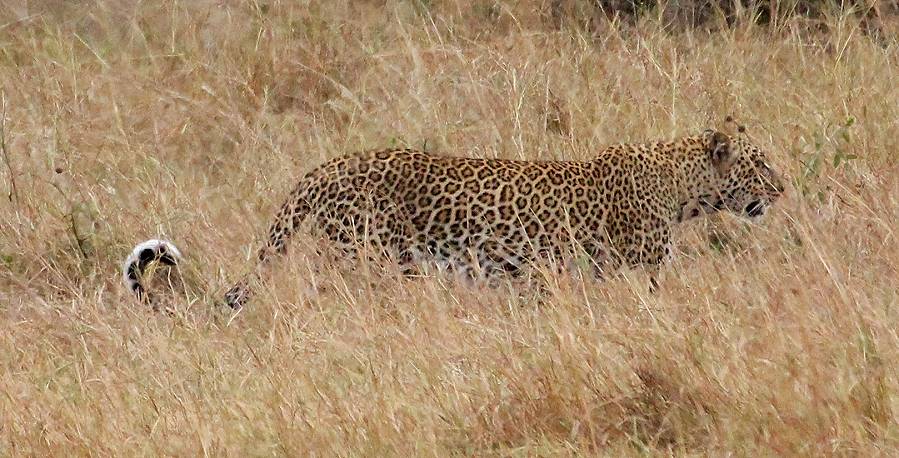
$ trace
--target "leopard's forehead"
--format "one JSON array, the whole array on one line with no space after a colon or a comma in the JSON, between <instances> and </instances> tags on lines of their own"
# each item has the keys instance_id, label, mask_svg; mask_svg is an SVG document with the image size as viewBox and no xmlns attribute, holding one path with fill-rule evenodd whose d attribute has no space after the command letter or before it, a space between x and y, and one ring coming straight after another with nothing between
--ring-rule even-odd
<instances>
[{"instance_id":1,"label":"leopard's forehead","mask_svg":"<svg viewBox=\"0 0 899 458\"><path fill-rule=\"evenodd\" d=\"M731 141L733 146L740 152L747 155L752 156L763 156L764 154L761 148L749 141L743 138L739 137L731 137Z\"/></svg>"}]
</instances>

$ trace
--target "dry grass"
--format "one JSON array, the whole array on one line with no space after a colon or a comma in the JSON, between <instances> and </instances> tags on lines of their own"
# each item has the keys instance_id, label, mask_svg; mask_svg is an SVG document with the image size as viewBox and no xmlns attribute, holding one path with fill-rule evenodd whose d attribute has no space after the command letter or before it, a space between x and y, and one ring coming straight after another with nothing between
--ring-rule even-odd
<instances>
[{"instance_id":1,"label":"dry grass","mask_svg":"<svg viewBox=\"0 0 899 458\"><path fill-rule=\"evenodd\" d=\"M462 1L319 2L294 6L284 3L93 1L0 4L0 88L3 100L0 188L0 455L110 455L555 455L582 454L899 455L899 270L899 44L865 37L854 18L831 15L823 30L798 19L765 30L747 24L717 31L665 32L653 21L587 30L549 17L540 1L469 7ZM586 159L603 144L680 136L716 124L733 113L792 181L788 193L765 223L751 226L729 217L691 224L678 236L679 260L665 270L661 294L647 295L640 274L602 283L550 276L544 299L512 286L481 290L442 279L404 279L371 267L337 272L302 248L311 242L302 236L266 291L236 318L213 310L212 301L245 269L271 215L298 175L327 159L351 150L400 144L463 155ZM187 253L188 293L176 295L174 318L144 309L119 285L118 264L134 243L158 234L171 238Z\"/></svg>"}]
</instances>

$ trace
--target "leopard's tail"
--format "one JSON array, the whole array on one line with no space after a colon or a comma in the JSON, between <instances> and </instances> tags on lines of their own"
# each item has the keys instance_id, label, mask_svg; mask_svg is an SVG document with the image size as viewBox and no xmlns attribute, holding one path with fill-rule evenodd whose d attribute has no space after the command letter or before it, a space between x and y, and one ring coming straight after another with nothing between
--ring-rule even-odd
<instances>
[{"instance_id":1,"label":"leopard's tail","mask_svg":"<svg viewBox=\"0 0 899 458\"><path fill-rule=\"evenodd\" d=\"M154 262L158 262L164 265L175 266L180 262L182 255L176 246L169 241L156 239L150 239L135 246L130 254L123 263L123 280L127 288L131 291L142 301L149 301L149 295L145 287L141 282L141 278L147 266Z\"/></svg>"},{"instance_id":2,"label":"leopard's tail","mask_svg":"<svg viewBox=\"0 0 899 458\"><path fill-rule=\"evenodd\" d=\"M284 254L287 241L294 233L301 222L309 215L311 208L307 200L306 190L308 183L303 179L291 193L286 202L282 205L268 231L268 238L258 252L256 265L251 272L246 275L225 293L225 304L236 310L242 308L250 298L252 294L251 284L263 274L263 269L274 259Z\"/></svg>"},{"instance_id":3,"label":"leopard's tail","mask_svg":"<svg viewBox=\"0 0 899 458\"><path fill-rule=\"evenodd\" d=\"M297 227L310 212L311 208L306 201L306 181L301 181L281 208L269 229L267 240L259 250L256 265L252 271L234 285L225 295L225 304L235 309L241 308L251 296L250 284L259 277L264 266L284 253L288 239L293 235ZM126 287L136 295L140 301L150 302L150 295L141 279L147 267L155 261L168 266L177 266L182 258L181 253L174 244L166 240L150 239L135 246L123 264L123 280Z\"/></svg>"}]
</instances>

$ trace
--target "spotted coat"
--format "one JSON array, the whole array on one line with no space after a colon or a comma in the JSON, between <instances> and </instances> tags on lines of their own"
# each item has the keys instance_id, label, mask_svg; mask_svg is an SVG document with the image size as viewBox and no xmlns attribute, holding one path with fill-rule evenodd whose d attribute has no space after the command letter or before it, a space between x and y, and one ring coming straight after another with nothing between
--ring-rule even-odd
<instances>
[{"instance_id":1,"label":"spotted coat","mask_svg":"<svg viewBox=\"0 0 899 458\"><path fill-rule=\"evenodd\" d=\"M298 184L278 212L258 256L258 268L226 293L226 302L237 308L250 297L250 284L272 258L284 251L286 242L304 220L310 219L312 230L349 254L364 244L408 267L430 261L475 275L492 275L502 271L518 272L533 262L587 258L599 275L625 267L644 266L653 271L670 256L673 225L687 219L724 209L751 218L761 216L783 191L782 179L767 163L764 153L746 140L710 130L668 142L617 145L606 148L589 161L523 161L443 156L404 148L351 154L331 161L309 172Z\"/></svg>"}]
</instances>

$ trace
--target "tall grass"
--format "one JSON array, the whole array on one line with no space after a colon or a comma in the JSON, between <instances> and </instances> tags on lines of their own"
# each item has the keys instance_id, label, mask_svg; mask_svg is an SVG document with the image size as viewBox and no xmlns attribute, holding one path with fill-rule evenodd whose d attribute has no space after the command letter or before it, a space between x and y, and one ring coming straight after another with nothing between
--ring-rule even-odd
<instances>
[{"instance_id":1,"label":"tall grass","mask_svg":"<svg viewBox=\"0 0 899 458\"><path fill-rule=\"evenodd\" d=\"M557 21L547 2L366 1L294 2L146 2L100 0L76 2L13 2L0 4L0 123L0 453L7 455L432 455L683 454L896 456L899 452L899 242L899 57L895 23L887 21L879 39L865 33L858 16L836 12L822 19L823 28L799 17L763 27L748 21L694 29L670 28L646 15L635 23ZM484 289L441 278L406 279L372 265L340 270L313 253L309 236L300 235L260 296L234 317L211 304L247 268L269 220L294 181L313 166L345 152L399 144L457 155L541 159L589 159L603 144L669 138L716 126L733 114L790 180L788 192L764 223L751 225L728 216L687 224L677 238L677 261L664 269L660 294L648 295L639 273L603 282L547 274L544 294L510 285ZM163 234L185 250L186 289L172 294L173 317L137 305L119 282L119 264L134 243Z\"/></svg>"}]
</instances>

